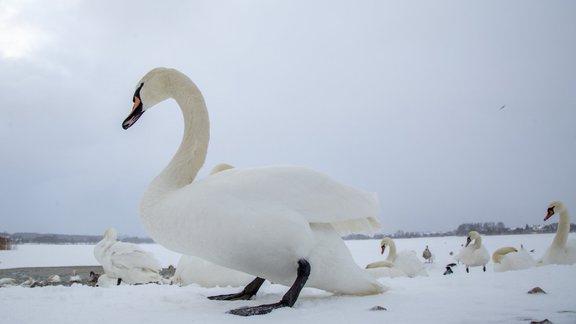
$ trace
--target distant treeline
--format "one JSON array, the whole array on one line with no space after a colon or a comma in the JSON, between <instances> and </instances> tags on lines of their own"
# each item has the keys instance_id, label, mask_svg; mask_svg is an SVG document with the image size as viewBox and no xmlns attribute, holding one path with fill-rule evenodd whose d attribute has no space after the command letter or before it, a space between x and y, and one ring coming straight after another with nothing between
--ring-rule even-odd
<instances>
[{"instance_id":1,"label":"distant treeline","mask_svg":"<svg viewBox=\"0 0 576 324\"><path fill-rule=\"evenodd\" d=\"M348 239L352 240L359 239L381 239L387 236L394 238L407 238L430 237L457 236L466 236L469 232L474 230L484 235L503 235L524 234L547 233L552 233L556 232L559 223L555 223L544 225L537 225L529 226L528 223L525 227L509 228L502 222L485 222L483 223L465 223L458 226L455 230L443 232L406 232L401 230L391 234L377 234L373 236L369 236L361 234L354 234L346 236L344 239ZM570 232L576 232L576 224L570 224Z\"/></svg>"},{"instance_id":2,"label":"distant treeline","mask_svg":"<svg viewBox=\"0 0 576 324\"><path fill-rule=\"evenodd\" d=\"M465 223L458 226L455 230L443 232L406 232L401 230L391 234L378 234L371 236L360 234L352 234L343 238L348 240L371 239L381 239L385 237L400 238L435 237L450 236L466 236L470 231L474 230L484 235L500 235L521 234L544 233L554 233L557 229L558 223L554 223L545 225L537 225L514 228L509 228L505 226L503 222L486 222L482 223ZM55 234L27 233L16 233L12 234L4 233L0 233L5 245L11 244L11 245L28 243L43 244L95 244L101 240L103 236L97 235L77 235ZM129 237L119 237L120 241L140 244L141 243L155 243L151 238ZM576 224L571 224L570 231L575 233L576 229Z\"/></svg>"},{"instance_id":3,"label":"distant treeline","mask_svg":"<svg viewBox=\"0 0 576 324\"><path fill-rule=\"evenodd\" d=\"M45 244L94 244L102 240L102 235L77 235L55 234L31 233L15 233L11 234L5 233L0 233L0 237L4 238L11 242L11 244L22 244L26 243ZM124 242L139 243L155 243L152 239L148 238L132 237L120 237L119 240Z\"/></svg>"}]
</instances>

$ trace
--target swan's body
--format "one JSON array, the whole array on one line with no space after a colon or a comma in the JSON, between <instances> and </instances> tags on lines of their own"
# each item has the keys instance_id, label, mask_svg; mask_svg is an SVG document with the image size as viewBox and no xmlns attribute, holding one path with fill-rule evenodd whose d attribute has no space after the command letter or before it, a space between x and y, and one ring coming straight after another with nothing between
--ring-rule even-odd
<instances>
[{"instance_id":1,"label":"swan's body","mask_svg":"<svg viewBox=\"0 0 576 324\"><path fill-rule=\"evenodd\" d=\"M174 283L184 286L191 284L196 284L200 286L209 288L218 286L223 287L229 286L236 287L245 286L253 280L253 276L245 273L221 266L197 257L188 255L182 255L176 268L174 275L171 279ZM212 175L222 171L234 168L231 164L221 163L212 168L209 174Z\"/></svg>"},{"instance_id":2,"label":"swan's body","mask_svg":"<svg viewBox=\"0 0 576 324\"><path fill-rule=\"evenodd\" d=\"M557 230L554 238L551 244L543 256L538 262L540 264L576 264L576 240L574 239L568 240L568 236L570 229L570 219L568 211L564 204L559 201L553 201L549 206L547 215L544 220L545 221L555 214L559 213L559 221Z\"/></svg>"},{"instance_id":3,"label":"swan's body","mask_svg":"<svg viewBox=\"0 0 576 324\"><path fill-rule=\"evenodd\" d=\"M161 267L159 263L153 255L134 244L117 241L117 235L115 229L107 229L102 240L94 247L94 255L97 260L102 266L107 277L121 280L129 284L139 284L155 282L161 282L162 278L160 274Z\"/></svg>"},{"instance_id":4,"label":"swan's body","mask_svg":"<svg viewBox=\"0 0 576 324\"><path fill-rule=\"evenodd\" d=\"M158 68L151 71L138 83L134 98L135 104L132 112L122 125L127 130L150 107L169 98L174 98L182 110L185 125L182 143L170 163L152 182L144 194L141 206L141 219L150 236L157 242L168 248L186 255L193 255L223 266L251 274L258 277L242 296L220 296L216 299L248 298L255 294L265 278L292 287L279 303L232 312L237 314L246 315L267 313L275 308L293 305L303 285L343 294L367 295L383 292L383 287L355 264L339 235L354 232L375 232L379 227L376 195L357 190L337 182L326 176L307 168L288 166L277 166L248 169L229 169L193 182L206 157L209 135L208 115L201 92L188 77L173 69Z\"/></svg>"},{"instance_id":5,"label":"swan's body","mask_svg":"<svg viewBox=\"0 0 576 324\"><path fill-rule=\"evenodd\" d=\"M482 266L484 271L486 271L486 265L490 260L490 256L488 250L482 244L481 237L479 233L475 231L471 231L468 236L466 245L461 249L459 253L455 258L466 265L466 271L469 272L469 267L473 267ZM470 244L473 240L475 243Z\"/></svg>"},{"instance_id":6,"label":"swan's body","mask_svg":"<svg viewBox=\"0 0 576 324\"><path fill-rule=\"evenodd\" d=\"M535 266L536 262L525 248L521 245L520 251L513 247L506 247L500 248L495 251L492 256L492 260L494 264L494 271L499 272L515 270L520 270L529 268Z\"/></svg>"},{"instance_id":7,"label":"swan's body","mask_svg":"<svg viewBox=\"0 0 576 324\"><path fill-rule=\"evenodd\" d=\"M80 275L78 275L76 270L73 270L73 272L69 279L69 282L73 284L74 283L81 283L82 281L82 279Z\"/></svg>"},{"instance_id":8,"label":"swan's body","mask_svg":"<svg viewBox=\"0 0 576 324\"><path fill-rule=\"evenodd\" d=\"M422 276L426 276L428 275L423 263L418 258L414 252L410 251L402 251L398 253L395 243L391 238L387 237L381 241L381 254L385 252L386 247L389 247L389 252L386 260L377 262L371 263L366 266L366 271L376 278L385 277L398 277L405 276L409 277Z\"/></svg>"}]
</instances>

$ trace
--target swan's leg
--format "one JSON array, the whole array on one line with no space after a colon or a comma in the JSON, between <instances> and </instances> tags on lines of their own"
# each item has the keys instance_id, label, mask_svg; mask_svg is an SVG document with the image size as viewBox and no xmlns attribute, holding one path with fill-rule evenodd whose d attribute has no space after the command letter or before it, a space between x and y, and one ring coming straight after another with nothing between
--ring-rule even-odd
<instances>
[{"instance_id":1,"label":"swan's leg","mask_svg":"<svg viewBox=\"0 0 576 324\"><path fill-rule=\"evenodd\" d=\"M123 279L119 278L117 280L117 286L121 285L122 280Z\"/></svg>"},{"instance_id":2,"label":"swan's leg","mask_svg":"<svg viewBox=\"0 0 576 324\"><path fill-rule=\"evenodd\" d=\"M483 272L486 272L486 267L484 264L483 268Z\"/></svg>"},{"instance_id":3,"label":"swan's leg","mask_svg":"<svg viewBox=\"0 0 576 324\"><path fill-rule=\"evenodd\" d=\"M310 264L305 259L300 259L298 262L297 278L291 287L278 303L267 304L251 307L243 307L229 311L229 313L236 315L245 316L259 315L266 314L277 308L288 307L292 307L295 303L310 274Z\"/></svg>"},{"instance_id":4,"label":"swan's leg","mask_svg":"<svg viewBox=\"0 0 576 324\"><path fill-rule=\"evenodd\" d=\"M263 283L264 283L265 279L257 277L250 283L239 293L223 295L211 296L207 298L214 300L248 300L254 296L257 292Z\"/></svg>"},{"instance_id":5,"label":"swan's leg","mask_svg":"<svg viewBox=\"0 0 576 324\"><path fill-rule=\"evenodd\" d=\"M469 267L467 265L466 270L466 272L469 273Z\"/></svg>"}]
</instances>

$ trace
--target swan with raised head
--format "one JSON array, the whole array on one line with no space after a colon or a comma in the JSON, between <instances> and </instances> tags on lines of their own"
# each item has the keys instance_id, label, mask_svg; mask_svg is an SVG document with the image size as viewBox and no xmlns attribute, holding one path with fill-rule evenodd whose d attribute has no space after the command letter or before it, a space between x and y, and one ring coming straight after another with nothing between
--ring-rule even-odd
<instances>
[{"instance_id":1,"label":"swan with raised head","mask_svg":"<svg viewBox=\"0 0 576 324\"><path fill-rule=\"evenodd\" d=\"M229 313L246 316L267 313L279 307L293 307L304 285L342 294L367 295L383 292L383 286L357 266L341 238L344 233L373 233L379 229L377 200L375 194L364 192L340 183L320 173L307 168L290 166L275 166L245 169L234 168L194 181L206 158L209 139L209 117L202 94L189 78L175 69L157 68L147 73L137 84L133 97L134 105L132 111L123 123L123 129L129 129L150 107L172 97L181 108L184 120L184 135L176 154L165 168L151 183L143 195L141 206L141 220L149 235L158 243L179 253L196 256L214 263L253 275L255 278L241 293L209 297L218 300L251 299L266 279L289 286L289 290L277 303L233 310Z\"/></svg>"},{"instance_id":2,"label":"swan with raised head","mask_svg":"<svg viewBox=\"0 0 576 324\"><path fill-rule=\"evenodd\" d=\"M552 242L543 256L538 262L540 264L576 264L576 240L574 239L568 240L568 235L570 231L570 218L567 207L560 201L554 201L549 204L547 211L547 215L544 219L544 222L554 215L559 213L559 221L556 233Z\"/></svg>"},{"instance_id":3,"label":"swan with raised head","mask_svg":"<svg viewBox=\"0 0 576 324\"><path fill-rule=\"evenodd\" d=\"M117 241L117 233L115 229L109 227L105 232L101 241L97 243L94 249L94 255L96 259L102 266L107 277L116 279L118 284L122 281L128 284L140 284L156 282L161 282L162 278L160 274L161 267L160 264L152 254L146 251L135 244Z\"/></svg>"},{"instance_id":4,"label":"swan with raised head","mask_svg":"<svg viewBox=\"0 0 576 324\"><path fill-rule=\"evenodd\" d=\"M521 270L529 268L535 266L536 263L533 258L527 250L521 245L520 251L513 247L503 247L495 250L492 256L492 260L494 264L494 272L501 272L515 270Z\"/></svg>"},{"instance_id":5,"label":"swan with raised head","mask_svg":"<svg viewBox=\"0 0 576 324\"><path fill-rule=\"evenodd\" d=\"M476 231L470 231L468 235L467 240L465 246L461 249L459 253L456 257L456 260L460 261L466 265L466 272L469 272L469 267L473 267L482 266L485 273L486 269L486 265L490 260L490 256L488 251L482 243L481 235ZM470 244L473 240L474 243Z\"/></svg>"},{"instance_id":6,"label":"swan with raised head","mask_svg":"<svg viewBox=\"0 0 576 324\"><path fill-rule=\"evenodd\" d=\"M389 251L386 260L377 262L371 263L366 266L366 271L376 278L383 277L396 277L405 276L409 277L424 276L429 276L422 262L421 262L413 251L402 251L398 253L396 245L393 239L389 237L385 237L381 242L381 254L384 254L386 247L389 247Z\"/></svg>"}]
</instances>

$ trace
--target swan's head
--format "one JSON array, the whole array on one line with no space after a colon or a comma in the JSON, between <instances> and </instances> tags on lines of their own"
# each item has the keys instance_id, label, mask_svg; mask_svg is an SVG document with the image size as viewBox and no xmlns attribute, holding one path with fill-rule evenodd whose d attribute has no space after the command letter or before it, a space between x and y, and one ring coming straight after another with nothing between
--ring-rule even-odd
<instances>
[{"instance_id":1,"label":"swan's head","mask_svg":"<svg viewBox=\"0 0 576 324\"><path fill-rule=\"evenodd\" d=\"M113 228L108 228L104 233L104 239L106 239L112 241L116 241L117 239L117 233L115 229Z\"/></svg>"},{"instance_id":2,"label":"swan's head","mask_svg":"<svg viewBox=\"0 0 576 324\"><path fill-rule=\"evenodd\" d=\"M170 84L170 78L177 70L159 67L151 70L136 84L133 100L134 104L131 112L122 125L124 129L127 129L133 125L142 115L146 110L170 97L170 93L167 88Z\"/></svg>"},{"instance_id":3,"label":"swan's head","mask_svg":"<svg viewBox=\"0 0 576 324\"><path fill-rule=\"evenodd\" d=\"M548 207L546 217L545 215L544 221L545 221L551 217L556 213L560 213L560 212L564 211L565 207L563 203L560 201L554 201L550 203Z\"/></svg>"},{"instance_id":4,"label":"swan's head","mask_svg":"<svg viewBox=\"0 0 576 324\"><path fill-rule=\"evenodd\" d=\"M476 231L470 231L467 238L467 241L465 246L467 247L472 241L477 239L480 238L480 234Z\"/></svg>"},{"instance_id":5,"label":"swan's head","mask_svg":"<svg viewBox=\"0 0 576 324\"><path fill-rule=\"evenodd\" d=\"M386 247L391 244L389 243L393 240L389 237L385 237L381 242L381 254L384 254Z\"/></svg>"}]
</instances>

